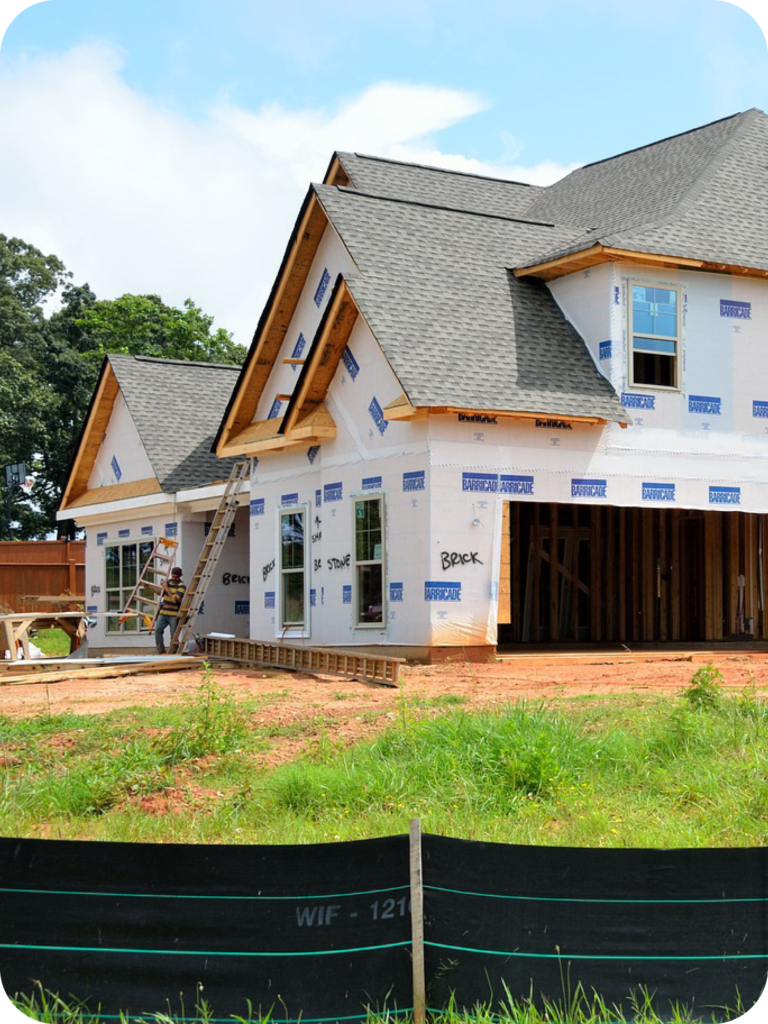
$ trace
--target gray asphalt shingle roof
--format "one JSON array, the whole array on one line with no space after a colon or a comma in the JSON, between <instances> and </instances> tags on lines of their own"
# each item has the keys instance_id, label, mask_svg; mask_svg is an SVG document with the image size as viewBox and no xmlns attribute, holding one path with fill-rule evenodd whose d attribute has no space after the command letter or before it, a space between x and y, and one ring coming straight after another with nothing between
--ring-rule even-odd
<instances>
[{"instance_id":1,"label":"gray asphalt shingle roof","mask_svg":"<svg viewBox=\"0 0 768 1024\"><path fill-rule=\"evenodd\" d=\"M357 191L372 195L404 199L436 205L504 216L526 216L525 211L542 187L500 179L495 179L414 164L345 152L337 154Z\"/></svg>"},{"instance_id":2,"label":"gray asphalt shingle roof","mask_svg":"<svg viewBox=\"0 0 768 1024\"><path fill-rule=\"evenodd\" d=\"M765 198L768 181L768 119L762 111L752 109L684 134L581 168L537 195L524 216L548 219L577 229L569 245L529 253L522 266L536 264L600 243L619 248L768 270L768 205Z\"/></svg>"},{"instance_id":3,"label":"gray asphalt shingle roof","mask_svg":"<svg viewBox=\"0 0 768 1024\"><path fill-rule=\"evenodd\" d=\"M599 373L581 338L563 317L547 288L538 282L516 279L510 271L524 251L546 236L551 246L570 237L570 231L519 221L363 195L351 188L317 186L317 195L359 270L347 284L413 405L452 405L563 416L595 416L616 421L630 422L609 382Z\"/></svg>"},{"instance_id":4,"label":"gray asphalt shingle roof","mask_svg":"<svg viewBox=\"0 0 768 1024\"><path fill-rule=\"evenodd\" d=\"M316 186L320 201L358 266L358 272L348 285L413 404L451 405L628 420L615 393L596 368L581 338L564 318L548 290L527 279L516 279L510 271L601 244L612 247L768 270L768 117L754 109L581 168L549 187L537 187L347 153L337 154L352 183L348 187Z\"/></svg>"},{"instance_id":5,"label":"gray asphalt shingle roof","mask_svg":"<svg viewBox=\"0 0 768 1024\"><path fill-rule=\"evenodd\" d=\"M234 459L218 459L211 451L211 446L240 369L236 366L159 359L140 356L108 355L109 361L159 482L167 494L227 479Z\"/></svg>"}]
</instances>

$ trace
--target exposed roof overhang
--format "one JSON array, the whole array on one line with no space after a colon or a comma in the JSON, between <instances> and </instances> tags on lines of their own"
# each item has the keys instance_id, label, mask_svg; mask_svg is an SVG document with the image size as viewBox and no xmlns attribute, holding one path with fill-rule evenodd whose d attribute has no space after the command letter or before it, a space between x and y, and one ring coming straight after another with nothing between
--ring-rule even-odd
<instances>
[{"instance_id":1,"label":"exposed roof overhang","mask_svg":"<svg viewBox=\"0 0 768 1024\"><path fill-rule=\"evenodd\" d=\"M609 262L634 263L645 266L676 267L692 269L702 269L762 278L768 277L768 270L665 254L653 253L627 249L597 243L589 247L513 270L517 278L529 276L548 281Z\"/></svg>"},{"instance_id":2,"label":"exposed roof overhang","mask_svg":"<svg viewBox=\"0 0 768 1024\"><path fill-rule=\"evenodd\" d=\"M251 422L220 447L219 455L250 455L262 452L321 443L336 436L336 425L325 404L326 395L359 312L346 283L339 274L283 418Z\"/></svg>"},{"instance_id":3,"label":"exposed roof overhang","mask_svg":"<svg viewBox=\"0 0 768 1024\"><path fill-rule=\"evenodd\" d=\"M147 478L89 489L69 502L65 509L72 509L97 504L162 493L162 488L156 477Z\"/></svg>"},{"instance_id":4,"label":"exposed roof overhang","mask_svg":"<svg viewBox=\"0 0 768 1024\"><path fill-rule=\"evenodd\" d=\"M505 419L520 419L538 421L553 421L573 423L584 425L603 425L609 421L600 417L525 411L502 410L490 408L472 408L457 406L413 406L404 394L383 408L384 419L389 421L406 420L419 420L431 415L457 414ZM618 421L623 428L629 424Z\"/></svg>"},{"instance_id":5,"label":"exposed roof overhang","mask_svg":"<svg viewBox=\"0 0 768 1024\"><path fill-rule=\"evenodd\" d=\"M307 278L313 260L328 221L314 190L311 186L299 214L268 300L257 327L251 347L229 402L213 446L215 453L220 457L249 453L235 441L251 425L263 390L278 355Z\"/></svg>"}]
</instances>

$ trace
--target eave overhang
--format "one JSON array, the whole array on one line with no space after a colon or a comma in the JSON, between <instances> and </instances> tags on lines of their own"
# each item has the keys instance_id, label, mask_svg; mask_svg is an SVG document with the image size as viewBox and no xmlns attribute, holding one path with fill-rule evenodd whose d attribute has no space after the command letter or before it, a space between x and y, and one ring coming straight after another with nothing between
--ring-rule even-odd
<instances>
[{"instance_id":1,"label":"eave overhang","mask_svg":"<svg viewBox=\"0 0 768 1024\"><path fill-rule=\"evenodd\" d=\"M250 454L236 441L252 424L261 395L278 355L308 276L309 271L328 221L314 188L310 187L299 214L270 294L256 330L251 347L229 402L213 445L213 451L220 457L236 454Z\"/></svg>"},{"instance_id":2,"label":"eave overhang","mask_svg":"<svg viewBox=\"0 0 768 1024\"><path fill-rule=\"evenodd\" d=\"M337 436L336 425L325 403L327 392L358 316L359 311L343 278L339 274L283 417L251 422L222 445L218 453L223 456L236 455L248 455L322 443Z\"/></svg>"},{"instance_id":3,"label":"eave overhang","mask_svg":"<svg viewBox=\"0 0 768 1024\"><path fill-rule=\"evenodd\" d=\"M619 419L611 420L596 416L573 415L554 412L537 412L521 410L503 410L491 408L473 408L454 405L436 406L413 406L404 394L383 408L384 419L388 421L420 421L432 415L459 414L469 416L479 416L497 419L540 421L554 421L590 426L601 426L611 422L618 422L622 428L630 424Z\"/></svg>"},{"instance_id":4,"label":"eave overhang","mask_svg":"<svg viewBox=\"0 0 768 1024\"><path fill-rule=\"evenodd\" d=\"M520 278L529 276L548 281L609 262L616 262L659 267L676 267L686 269L700 269L723 273L733 273L741 276L763 278L768 277L768 270L706 260L626 249L598 243L587 248L524 267L516 268L513 272L516 277Z\"/></svg>"}]
</instances>

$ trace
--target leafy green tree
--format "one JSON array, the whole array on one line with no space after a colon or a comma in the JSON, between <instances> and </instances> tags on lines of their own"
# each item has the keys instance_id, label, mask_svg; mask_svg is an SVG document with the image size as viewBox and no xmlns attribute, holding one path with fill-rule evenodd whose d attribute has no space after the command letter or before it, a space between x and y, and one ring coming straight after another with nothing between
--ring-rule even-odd
<instances>
[{"instance_id":1,"label":"leafy green tree","mask_svg":"<svg viewBox=\"0 0 768 1024\"><path fill-rule=\"evenodd\" d=\"M44 365L47 351L48 324L44 315L44 306L66 283L69 276L60 260L19 239L0 234L0 539L10 536L6 516L7 499L3 466L24 462L30 472L37 469L37 460L47 441L46 411L55 400L55 395L40 368ZM12 517L20 522L18 534L23 537L43 535L50 517L37 506L36 500L26 501L15 493L11 498Z\"/></svg>"},{"instance_id":2,"label":"leafy green tree","mask_svg":"<svg viewBox=\"0 0 768 1024\"><path fill-rule=\"evenodd\" d=\"M213 327L213 319L187 298L183 310L166 305L158 295L126 295L110 300L98 300L87 284L74 285L62 262L56 256L46 256L25 241L0 235L0 466L23 461L36 481L28 500L14 495L13 516L20 524L16 537L40 537L57 528L55 514L105 354L118 353L240 365L245 356L245 348L233 342L229 331ZM0 539L9 536L5 513L4 473L0 473ZM44 310L55 300L60 308L47 317Z\"/></svg>"},{"instance_id":3,"label":"leafy green tree","mask_svg":"<svg viewBox=\"0 0 768 1024\"><path fill-rule=\"evenodd\" d=\"M168 306L156 295L137 295L127 294L113 300L100 300L87 307L77 323L85 332L92 350L100 358L109 353L117 353L152 356L173 359L239 364L245 357L245 348L233 342L230 333L220 327L213 332L213 317L207 315L189 299L185 300L183 310Z\"/></svg>"}]
</instances>

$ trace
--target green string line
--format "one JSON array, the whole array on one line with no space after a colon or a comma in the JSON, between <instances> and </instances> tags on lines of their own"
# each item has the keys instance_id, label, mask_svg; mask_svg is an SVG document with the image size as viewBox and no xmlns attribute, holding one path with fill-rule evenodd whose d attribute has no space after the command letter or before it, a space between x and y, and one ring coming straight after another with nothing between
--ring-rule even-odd
<instances>
[{"instance_id":1,"label":"green string line","mask_svg":"<svg viewBox=\"0 0 768 1024\"><path fill-rule=\"evenodd\" d=\"M107 891L48 890L24 888L0 887L0 892L46 895L110 896L125 898L177 899L196 900L274 901L332 899L368 895L407 890L411 887L403 884L402 886L342 893L284 896L236 895L186 894L162 893L131 893Z\"/></svg>"},{"instance_id":2,"label":"green string line","mask_svg":"<svg viewBox=\"0 0 768 1024\"><path fill-rule=\"evenodd\" d=\"M532 895L486 893L453 889L425 884L423 889L454 894L486 898L529 901L572 903L623 904L705 904L767 902L767 897L741 898L665 899L624 899L602 898L563 898Z\"/></svg>"},{"instance_id":3,"label":"green string line","mask_svg":"<svg viewBox=\"0 0 768 1024\"><path fill-rule=\"evenodd\" d=\"M450 945L425 940L425 945L443 949L498 956L525 958L542 958L564 960L670 960L678 961L713 960L764 959L768 959L768 953L758 954L733 954L681 956L673 955L649 955L617 954L608 955L551 953L539 953L529 952L489 950Z\"/></svg>"},{"instance_id":4,"label":"green string line","mask_svg":"<svg viewBox=\"0 0 768 1024\"><path fill-rule=\"evenodd\" d=\"M80 947L11 943L0 943L0 949L18 949L49 951L84 952L192 956L217 957L221 956L264 957L289 957L337 955L412 945L410 940L403 941L379 945L333 950L299 951L209 951L187 950L139 949L115 947Z\"/></svg>"}]
</instances>

